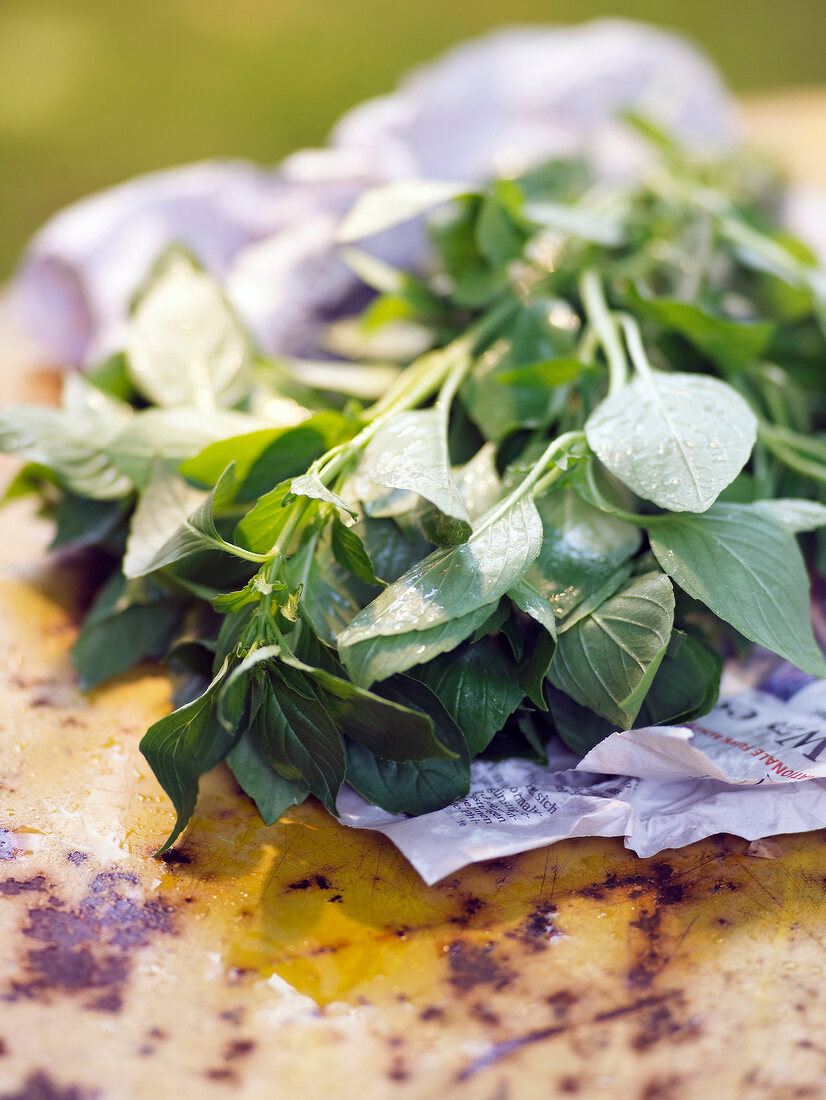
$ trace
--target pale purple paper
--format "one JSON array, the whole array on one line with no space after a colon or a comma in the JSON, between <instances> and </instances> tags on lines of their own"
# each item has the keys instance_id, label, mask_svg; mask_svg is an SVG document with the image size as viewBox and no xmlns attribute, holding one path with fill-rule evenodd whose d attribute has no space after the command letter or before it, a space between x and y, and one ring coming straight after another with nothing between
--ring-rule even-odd
<instances>
[{"instance_id":1,"label":"pale purple paper","mask_svg":"<svg viewBox=\"0 0 826 1100\"><path fill-rule=\"evenodd\" d=\"M226 285L229 296L266 352L309 353L316 345L319 326L343 307L358 286L354 276L337 257L333 234L343 214L366 187L401 177L478 180L515 171L548 157L578 153L590 156L598 171L609 175L639 171L648 158L644 147L615 117L623 107L638 108L696 148L720 151L737 140L734 107L713 67L690 45L670 33L623 21L601 21L576 27L508 29L464 45L407 78L395 92L355 107L335 128L328 148L296 154L271 171L238 161L201 163L144 176L75 204L51 220L33 239L22 264L17 284L25 327L56 362L90 364L119 347L129 300L160 251L175 240L185 243ZM383 235L369 245L393 263L411 267L423 258L423 236L414 226Z\"/></svg>"}]
</instances>

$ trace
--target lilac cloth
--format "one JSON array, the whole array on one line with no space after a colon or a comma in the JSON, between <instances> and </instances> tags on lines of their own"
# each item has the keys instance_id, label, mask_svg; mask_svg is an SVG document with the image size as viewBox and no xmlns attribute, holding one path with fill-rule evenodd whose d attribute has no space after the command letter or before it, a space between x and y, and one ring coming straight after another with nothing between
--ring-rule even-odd
<instances>
[{"instance_id":1,"label":"lilac cloth","mask_svg":"<svg viewBox=\"0 0 826 1100\"><path fill-rule=\"evenodd\" d=\"M334 129L328 148L298 153L269 171L238 160L205 162L143 176L77 203L56 216L35 236L24 258L17 282L23 319L34 339L57 361L83 365L118 348L130 298L165 245L182 241L225 283L226 291L264 350L274 353L310 353L319 327L355 289L355 278L337 257L333 237L339 220L364 187L406 176L475 181L516 171L551 156L583 153L603 175L637 173L649 154L616 116L623 107L636 107L696 148L721 151L737 140L733 106L714 68L686 42L661 30L621 21L600 21L576 27L508 29L465 44L407 78L395 92L355 107ZM423 240L415 225L385 234L370 246L392 262L407 266L422 259Z\"/></svg>"}]
</instances>

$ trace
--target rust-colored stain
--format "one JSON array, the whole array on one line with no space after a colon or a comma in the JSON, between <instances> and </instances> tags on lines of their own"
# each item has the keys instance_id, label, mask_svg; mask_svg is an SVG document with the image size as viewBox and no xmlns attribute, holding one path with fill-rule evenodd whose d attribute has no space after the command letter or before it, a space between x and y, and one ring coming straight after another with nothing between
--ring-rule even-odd
<instances>
[{"instance_id":1,"label":"rust-colored stain","mask_svg":"<svg viewBox=\"0 0 826 1100\"><path fill-rule=\"evenodd\" d=\"M172 811L137 749L144 728L169 707L169 685L160 671L150 667L87 695L79 691L67 655L88 589L88 562L44 566L49 528L19 503L0 514L0 1081L0 1100L156 1100L160 1097L327 1097L360 1100L425 1098L622 1097L630 1100L785 1099L826 1096L826 1011L822 985L826 938L826 843L821 835L792 836L755 859L744 842L723 836L643 861L614 840L584 839L471 867L428 889L386 838L344 828L314 802L295 809L277 827L265 828L222 767L205 779L197 816L181 844L161 862L151 855L172 824Z\"/></svg>"}]
</instances>

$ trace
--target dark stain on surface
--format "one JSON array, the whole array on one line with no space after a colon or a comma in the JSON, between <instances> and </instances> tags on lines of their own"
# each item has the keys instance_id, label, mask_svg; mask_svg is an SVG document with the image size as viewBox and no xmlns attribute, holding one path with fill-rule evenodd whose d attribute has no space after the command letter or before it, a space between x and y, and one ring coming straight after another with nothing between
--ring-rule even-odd
<instances>
[{"instance_id":1,"label":"dark stain on surface","mask_svg":"<svg viewBox=\"0 0 826 1100\"><path fill-rule=\"evenodd\" d=\"M556 907L548 902L539 902L514 932L505 933L510 938L515 938L533 952L538 952L547 949L550 940L562 934L555 926L554 919L558 911Z\"/></svg>"},{"instance_id":2,"label":"dark stain on surface","mask_svg":"<svg viewBox=\"0 0 826 1100\"><path fill-rule=\"evenodd\" d=\"M227 1061L233 1061L247 1056L254 1050L256 1045L255 1041L251 1040L240 1039L231 1041L226 1046L224 1050L224 1059Z\"/></svg>"},{"instance_id":3,"label":"dark stain on surface","mask_svg":"<svg viewBox=\"0 0 826 1100\"><path fill-rule=\"evenodd\" d=\"M447 954L450 973L448 979L456 991L466 993L480 986L488 986L498 991L507 987L513 980L515 976L513 972L495 957L495 945L491 943L481 946L458 940L449 945Z\"/></svg>"},{"instance_id":4,"label":"dark stain on surface","mask_svg":"<svg viewBox=\"0 0 826 1100\"><path fill-rule=\"evenodd\" d=\"M546 1000L552 1011L556 1019L561 1021L567 1019L570 1012L571 1007L577 1002L578 998L572 991L566 989L557 992L548 996Z\"/></svg>"},{"instance_id":5,"label":"dark stain on surface","mask_svg":"<svg viewBox=\"0 0 826 1100\"><path fill-rule=\"evenodd\" d=\"M408 1080L410 1076L410 1072L404 1060L401 1056L395 1056L387 1072L388 1079L397 1082L402 1082Z\"/></svg>"},{"instance_id":6,"label":"dark stain on surface","mask_svg":"<svg viewBox=\"0 0 826 1100\"><path fill-rule=\"evenodd\" d=\"M160 857L161 862L170 865L176 864L185 865L192 863L192 858L183 851L173 848L163 853Z\"/></svg>"},{"instance_id":7,"label":"dark stain on surface","mask_svg":"<svg viewBox=\"0 0 826 1100\"><path fill-rule=\"evenodd\" d=\"M45 946L33 947L26 953L23 976L13 982L5 999L38 998L54 993L73 994L87 992L97 995L84 1006L95 1011L114 1013L122 1007L122 993L129 974L131 952L148 944L155 934L172 934L172 908L159 899L143 900L136 875L114 871L98 874L76 907L71 910L62 905L47 904L27 909L28 923L22 930L24 936ZM46 887L32 886L30 882L27 888L41 891Z\"/></svg>"},{"instance_id":8,"label":"dark stain on surface","mask_svg":"<svg viewBox=\"0 0 826 1100\"><path fill-rule=\"evenodd\" d=\"M238 1084L238 1079L236 1074L233 1069L225 1067L214 1067L205 1071L204 1076L211 1080L228 1084Z\"/></svg>"},{"instance_id":9,"label":"dark stain on surface","mask_svg":"<svg viewBox=\"0 0 826 1100\"><path fill-rule=\"evenodd\" d=\"M73 851L67 854L67 861L74 865L78 866L85 862L88 858L87 854L80 851Z\"/></svg>"},{"instance_id":10,"label":"dark stain on surface","mask_svg":"<svg viewBox=\"0 0 826 1100\"><path fill-rule=\"evenodd\" d=\"M445 1015L445 1010L440 1006L433 1005L423 1008L419 1015L419 1019L424 1022L428 1022L443 1019Z\"/></svg>"},{"instance_id":11,"label":"dark stain on surface","mask_svg":"<svg viewBox=\"0 0 826 1100\"><path fill-rule=\"evenodd\" d=\"M675 1100L676 1095L676 1091L679 1085L679 1078L671 1077L666 1079L660 1078L653 1079L644 1086L640 1095L640 1100Z\"/></svg>"},{"instance_id":12,"label":"dark stain on surface","mask_svg":"<svg viewBox=\"0 0 826 1100\"><path fill-rule=\"evenodd\" d=\"M320 874L314 874L314 875L301 879L287 886L288 891L301 891L316 888L320 890L329 890L333 889L332 885L324 875Z\"/></svg>"},{"instance_id":13,"label":"dark stain on surface","mask_svg":"<svg viewBox=\"0 0 826 1100\"><path fill-rule=\"evenodd\" d=\"M0 883L0 895L13 896L26 892L32 892L41 893L46 891L46 881L44 875L39 875L27 880L18 880L11 878Z\"/></svg>"},{"instance_id":14,"label":"dark stain on surface","mask_svg":"<svg viewBox=\"0 0 826 1100\"><path fill-rule=\"evenodd\" d=\"M56 1085L50 1077L43 1071L34 1071L24 1081L19 1091L0 1093L0 1100L96 1100L100 1095L99 1090L89 1090L75 1086L63 1087Z\"/></svg>"}]
</instances>

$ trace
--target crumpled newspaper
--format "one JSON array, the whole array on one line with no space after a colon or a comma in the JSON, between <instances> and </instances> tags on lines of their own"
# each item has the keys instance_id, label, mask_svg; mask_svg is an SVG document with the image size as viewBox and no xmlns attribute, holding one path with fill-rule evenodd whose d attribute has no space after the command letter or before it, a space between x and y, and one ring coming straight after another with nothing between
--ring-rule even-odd
<instances>
[{"instance_id":1,"label":"crumpled newspaper","mask_svg":"<svg viewBox=\"0 0 826 1100\"><path fill-rule=\"evenodd\" d=\"M547 767L523 760L473 763L470 793L466 797L442 810L413 818L388 814L346 788L338 800L344 824L381 831L392 840L429 885L470 863L527 851L576 836L624 837L625 846L644 858L724 831L751 841L779 834L813 830L826 826L826 681L810 681L787 700L753 689L723 698L710 715L685 727L657 727L612 734L580 761L559 743L552 744Z\"/></svg>"},{"instance_id":2,"label":"crumpled newspaper","mask_svg":"<svg viewBox=\"0 0 826 1100\"><path fill-rule=\"evenodd\" d=\"M637 108L698 150L722 151L736 144L735 109L716 71L700 53L677 36L641 24L606 20L573 27L514 27L465 44L407 78L394 93L361 104L342 118L325 148L297 153L272 170L239 161L206 162L143 176L73 205L49 221L32 241L19 273L18 286L23 322L45 351L61 363L90 364L122 346L122 328L131 296L162 249L175 240L186 244L225 284L227 293L265 351L284 354L313 354L320 328L358 286L355 276L338 257L333 235L342 217L364 188L403 177L475 181L512 172L549 157L582 153L604 174L637 173L651 155L642 142L616 118L621 108ZM419 228L407 226L381 235L369 245L391 263L410 268L423 258L425 241Z\"/></svg>"}]
</instances>

